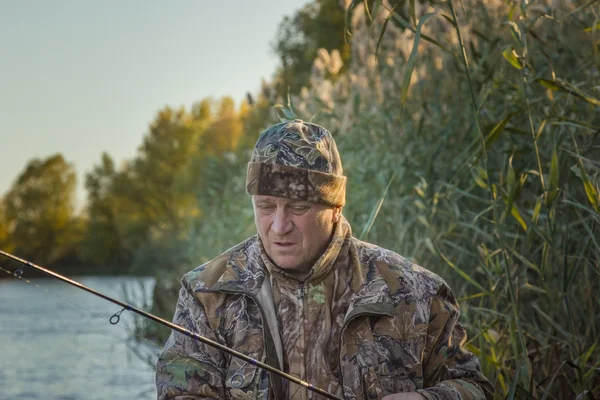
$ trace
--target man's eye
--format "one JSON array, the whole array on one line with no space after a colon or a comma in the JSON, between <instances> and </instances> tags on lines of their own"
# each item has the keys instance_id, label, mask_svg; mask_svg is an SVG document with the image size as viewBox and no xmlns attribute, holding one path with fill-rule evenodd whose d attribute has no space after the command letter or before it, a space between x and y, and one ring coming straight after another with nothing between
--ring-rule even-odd
<instances>
[{"instance_id":1,"label":"man's eye","mask_svg":"<svg viewBox=\"0 0 600 400\"><path fill-rule=\"evenodd\" d=\"M307 206L293 206L295 207L291 207L292 212L303 212L309 209L309 207Z\"/></svg>"},{"instance_id":2,"label":"man's eye","mask_svg":"<svg viewBox=\"0 0 600 400\"><path fill-rule=\"evenodd\" d=\"M259 206L259 208L261 211L271 211L275 208L273 206L267 205L263 205Z\"/></svg>"}]
</instances>

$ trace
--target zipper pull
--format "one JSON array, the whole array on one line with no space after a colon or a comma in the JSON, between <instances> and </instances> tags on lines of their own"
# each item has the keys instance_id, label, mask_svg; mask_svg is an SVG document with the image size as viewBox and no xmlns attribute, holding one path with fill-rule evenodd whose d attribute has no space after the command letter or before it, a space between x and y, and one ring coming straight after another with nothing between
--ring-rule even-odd
<instances>
[{"instance_id":1,"label":"zipper pull","mask_svg":"<svg viewBox=\"0 0 600 400\"><path fill-rule=\"evenodd\" d=\"M304 282L301 282L300 287L300 295L303 300L305 292L304 287Z\"/></svg>"}]
</instances>

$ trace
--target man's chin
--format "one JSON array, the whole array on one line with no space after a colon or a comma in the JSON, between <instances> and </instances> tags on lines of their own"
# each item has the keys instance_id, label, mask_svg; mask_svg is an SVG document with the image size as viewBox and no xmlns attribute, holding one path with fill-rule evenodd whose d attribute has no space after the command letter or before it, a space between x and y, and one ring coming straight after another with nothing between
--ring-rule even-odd
<instances>
[{"instance_id":1,"label":"man's chin","mask_svg":"<svg viewBox=\"0 0 600 400\"><path fill-rule=\"evenodd\" d=\"M296 263L292 262L288 262L281 260L283 261L276 261L275 263L280 269L288 271L294 271L300 269L300 265Z\"/></svg>"},{"instance_id":2,"label":"man's chin","mask_svg":"<svg viewBox=\"0 0 600 400\"><path fill-rule=\"evenodd\" d=\"M297 271L302 269L302 263L295 259L292 259L292 257L275 257L275 259L273 259L275 265L281 269L287 271L294 272L292 271Z\"/></svg>"}]
</instances>

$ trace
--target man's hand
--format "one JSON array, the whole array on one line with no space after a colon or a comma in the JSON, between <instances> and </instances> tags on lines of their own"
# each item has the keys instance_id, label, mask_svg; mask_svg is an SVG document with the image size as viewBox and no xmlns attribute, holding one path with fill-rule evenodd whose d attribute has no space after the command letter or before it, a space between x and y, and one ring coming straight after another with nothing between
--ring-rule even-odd
<instances>
[{"instance_id":1,"label":"man's hand","mask_svg":"<svg viewBox=\"0 0 600 400\"><path fill-rule=\"evenodd\" d=\"M425 397L418 393L414 392L409 392L411 393L402 393L394 394L383 397L383 399L381 400L427 400Z\"/></svg>"}]
</instances>

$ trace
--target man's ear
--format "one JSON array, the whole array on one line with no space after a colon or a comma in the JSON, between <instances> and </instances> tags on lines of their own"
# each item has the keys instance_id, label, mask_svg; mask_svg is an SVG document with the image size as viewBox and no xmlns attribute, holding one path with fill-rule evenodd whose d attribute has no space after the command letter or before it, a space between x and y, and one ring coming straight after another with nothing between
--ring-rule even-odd
<instances>
[{"instance_id":1,"label":"man's ear","mask_svg":"<svg viewBox=\"0 0 600 400\"><path fill-rule=\"evenodd\" d=\"M332 221L333 223L337 223L340 219L341 217L342 207L340 206L338 206L334 208L333 212Z\"/></svg>"}]
</instances>

